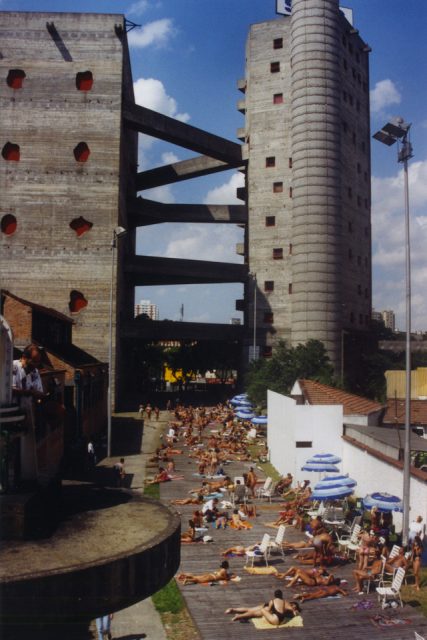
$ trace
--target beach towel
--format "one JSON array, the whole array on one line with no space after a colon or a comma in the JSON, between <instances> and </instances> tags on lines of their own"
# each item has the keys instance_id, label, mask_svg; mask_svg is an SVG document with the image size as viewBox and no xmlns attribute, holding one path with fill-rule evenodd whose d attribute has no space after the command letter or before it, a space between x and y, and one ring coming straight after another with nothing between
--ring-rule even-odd
<instances>
[{"instance_id":1,"label":"beach towel","mask_svg":"<svg viewBox=\"0 0 427 640\"><path fill-rule=\"evenodd\" d=\"M245 571L249 573L249 574L260 575L275 575L279 574L278 569L272 566L267 566L265 567L244 567Z\"/></svg>"},{"instance_id":2,"label":"beach towel","mask_svg":"<svg viewBox=\"0 0 427 640\"><path fill-rule=\"evenodd\" d=\"M397 617L390 617L380 614L370 617L370 620L374 626L384 629L386 628L390 628L403 625L407 625L411 623L410 619L404 619Z\"/></svg>"},{"instance_id":3,"label":"beach towel","mask_svg":"<svg viewBox=\"0 0 427 640\"><path fill-rule=\"evenodd\" d=\"M252 618L252 622L257 630L277 629L290 628L303 627L303 619L300 615L293 618L285 621L279 625L273 625L268 622L265 618Z\"/></svg>"}]
</instances>

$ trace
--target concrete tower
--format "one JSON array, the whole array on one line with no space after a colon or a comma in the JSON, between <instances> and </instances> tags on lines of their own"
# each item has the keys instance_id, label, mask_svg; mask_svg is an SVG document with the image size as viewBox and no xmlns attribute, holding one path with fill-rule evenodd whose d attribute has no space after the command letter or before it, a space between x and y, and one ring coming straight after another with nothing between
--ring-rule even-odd
<instances>
[{"instance_id":1,"label":"concrete tower","mask_svg":"<svg viewBox=\"0 0 427 640\"><path fill-rule=\"evenodd\" d=\"M294 345L312 338L323 341L338 374L343 366L342 345L346 334L362 335L369 327L371 308L370 159L368 48L339 8L337 0L293 0L291 16L252 26L247 42L246 59L246 78L238 87L245 92L245 104L239 106L246 116L245 132L248 160L248 248L249 266L257 281L256 312L253 307L254 288L249 286L246 297L253 302L248 314L249 323L256 323L257 340L266 356L280 338Z\"/></svg>"},{"instance_id":2,"label":"concrete tower","mask_svg":"<svg viewBox=\"0 0 427 640\"><path fill-rule=\"evenodd\" d=\"M115 338L116 308L122 307L121 318L133 316L133 289L125 288L117 253L132 245L132 233L119 241L117 250L112 251L113 230L119 225L127 227L125 199L136 170L136 133L124 128L122 118L122 99L134 100L123 15L0 12L1 59L0 64L0 98L1 104L0 155L0 269L1 285L18 296L56 310L72 318L75 323L73 334L75 343L102 361L108 361L110 337L110 294L112 301L113 343Z\"/></svg>"}]
</instances>

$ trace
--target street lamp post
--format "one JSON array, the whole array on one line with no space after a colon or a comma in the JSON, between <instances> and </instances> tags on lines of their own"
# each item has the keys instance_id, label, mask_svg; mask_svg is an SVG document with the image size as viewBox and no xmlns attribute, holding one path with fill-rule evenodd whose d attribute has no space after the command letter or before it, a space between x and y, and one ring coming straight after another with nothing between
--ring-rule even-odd
<instances>
[{"instance_id":1,"label":"street lamp post","mask_svg":"<svg viewBox=\"0 0 427 640\"><path fill-rule=\"evenodd\" d=\"M408 173L408 160L413 156L411 143L409 137L410 123L405 123L402 117L398 117L391 120L379 131L372 136L377 140L388 146L398 143L398 162L403 164L404 178L405 224L405 281L406 303L406 342L405 375L406 379L405 390L405 428L404 451L403 486L403 518L402 541L403 545L407 545L408 541L410 497L410 463L411 419L411 347L410 343L411 333L411 272L410 249L410 227Z\"/></svg>"},{"instance_id":2,"label":"street lamp post","mask_svg":"<svg viewBox=\"0 0 427 640\"><path fill-rule=\"evenodd\" d=\"M126 231L123 227L119 226L113 228L111 244L111 274L110 291L109 314L109 336L108 359L108 373L107 414L107 457L111 457L112 414L112 368L113 346L113 300L115 276L115 250L117 246L117 239L124 235Z\"/></svg>"}]
</instances>

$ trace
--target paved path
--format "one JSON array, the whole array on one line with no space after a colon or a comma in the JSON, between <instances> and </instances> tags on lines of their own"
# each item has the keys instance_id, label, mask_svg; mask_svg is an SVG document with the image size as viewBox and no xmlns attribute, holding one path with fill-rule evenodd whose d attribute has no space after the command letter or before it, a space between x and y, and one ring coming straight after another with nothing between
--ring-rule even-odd
<instances>
[{"instance_id":1,"label":"paved path","mask_svg":"<svg viewBox=\"0 0 427 640\"><path fill-rule=\"evenodd\" d=\"M115 613L112 622L112 633L114 640L138 640L143 637L149 640L166 640L166 634L162 624L160 616L153 604L150 597L130 607ZM168 419L166 412L162 412L159 421L145 421L141 452L133 455L125 455L125 471L131 479L130 487L137 492L143 492L146 473L147 462L154 453L160 441L160 434L165 430ZM121 456L102 459L102 466L112 466ZM120 414L126 417L137 418L137 413ZM92 623L91 630L96 636L94 623Z\"/></svg>"},{"instance_id":2,"label":"paved path","mask_svg":"<svg viewBox=\"0 0 427 640\"><path fill-rule=\"evenodd\" d=\"M273 635L293 640L377 640L414 640L414 630L427 637L427 620L411 604L405 604L404 608L381 610L378 605L375 592L364 597L353 593L347 597L325 599L303 603L303 628L274 629ZM272 576L249 575L243 570L244 559L235 557L230 560L231 569L242 578L240 582L223 585L216 584L211 586L195 585L179 586L203 640L250 640L262 637L262 632L256 630L252 623L231 623L231 617L224 614L225 608L260 604L270 598L274 589L283 588L286 597L291 598L296 592L286 587L283 582ZM229 528L223 530L209 529L209 534L214 538L214 543L182 545L180 571L198 574L218 569L221 559L220 551L234 544L248 545L260 540L264 531L274 535L276 530L267 528L264 523L273 519L278 509L278 499L271 505L257 501L258 517L252 520L254 526L250 531L237 532ZM184 474L184 480L175 480L161 485L161 499L167 503L173 499L185 496L190 488L200 485L201 479L194 476L195 462L189 458L185 446L186 455L175 457L178 474ZM372 617L383 614L394 622L398 619L405 620L408 624L379 628L374 625ZM231 477L239 475L249 467L251 463L239 463L233 462L224 468ZM348 580L350 588L353 582L351 572L353 568L351 564L334 570L335 576ZM279 555L270 560L281 572L295 562L289 555L284 562ZM182 517L182 528L186 530L193 506L178 507ZM284 539L302 539L302 533L289 526ZM361 601L371 608L362 608Z\"/></svg>"}]
</instances>

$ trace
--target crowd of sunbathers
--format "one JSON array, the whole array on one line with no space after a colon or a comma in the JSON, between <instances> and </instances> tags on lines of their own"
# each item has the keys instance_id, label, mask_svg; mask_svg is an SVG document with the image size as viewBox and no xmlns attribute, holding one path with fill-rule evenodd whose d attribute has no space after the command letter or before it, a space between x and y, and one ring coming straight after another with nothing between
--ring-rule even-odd
<instances>
[{"instance_id":1,"label":"crowd of sunbathers","mask_svg":"<svg viewBox=\"0 0 427 640\"><path fill-rule=\"evenodd\" d=\"M171 501L177 505L195 505L187 529L181 535L181 544L189 544L203 541L206 525L219 529L229 527L240 531L252 527L249 516L256 515L255 499L257 486L261 481L252 465L242 476L242 480L233 481L224 471L224 466L231 461L252 461L248 446L249 425L236 421L232 408L227 405L218 405L208 409L177 406L162 444L152 460L159 463L159 471L149 483L169 481L175 469L173 457L182 454L185 445L187 456L194 460L200 480L184 497ZM281 478L275 487L275 494L283 499L277 518L265 524L274 528L284 524L306 533L305 539L282 543L283 549L297 552L293 557L301 566L293 565L283 572L274 571L275 579L280 579L287 588L296 588L299 592L289 601L284 599L281 590L275 590L273 598L267 602L253 607L231 607L225 612L234 614L233 621L255 618L262 618L276 626L301 613L297 602L333 596L346 596L349 592L340 579L331 572L331 567L339 567L348 561L348 555L340 550L336 537L328 529L319 514L307 519L308 506L312 506L310 481L294 484L293 474L288 473ZM407 569L411 560L402 548L393 558L388 558L387 532L391 525L389 513L381 516L374 508L370 515L368 528L361 528L353 575L354 581L353 590L361 594L365 582L380 574L384 570L391 572L401 566ZM222 560L219 568L199 575L181 573L176 578L182 585L231 581L234 577L227 560ZM240 543L223 551L222 556L242 556L259 548L259 544L246 546ZM417 536L415 557L420 557L421 539ZM418 588L419 583L414 562L414 572ZM216 427L206 433L207 425ZM226 499L233 495L233 505ZM250 573L257 573L256 566Z\"/></svg>"}]
</instances>

